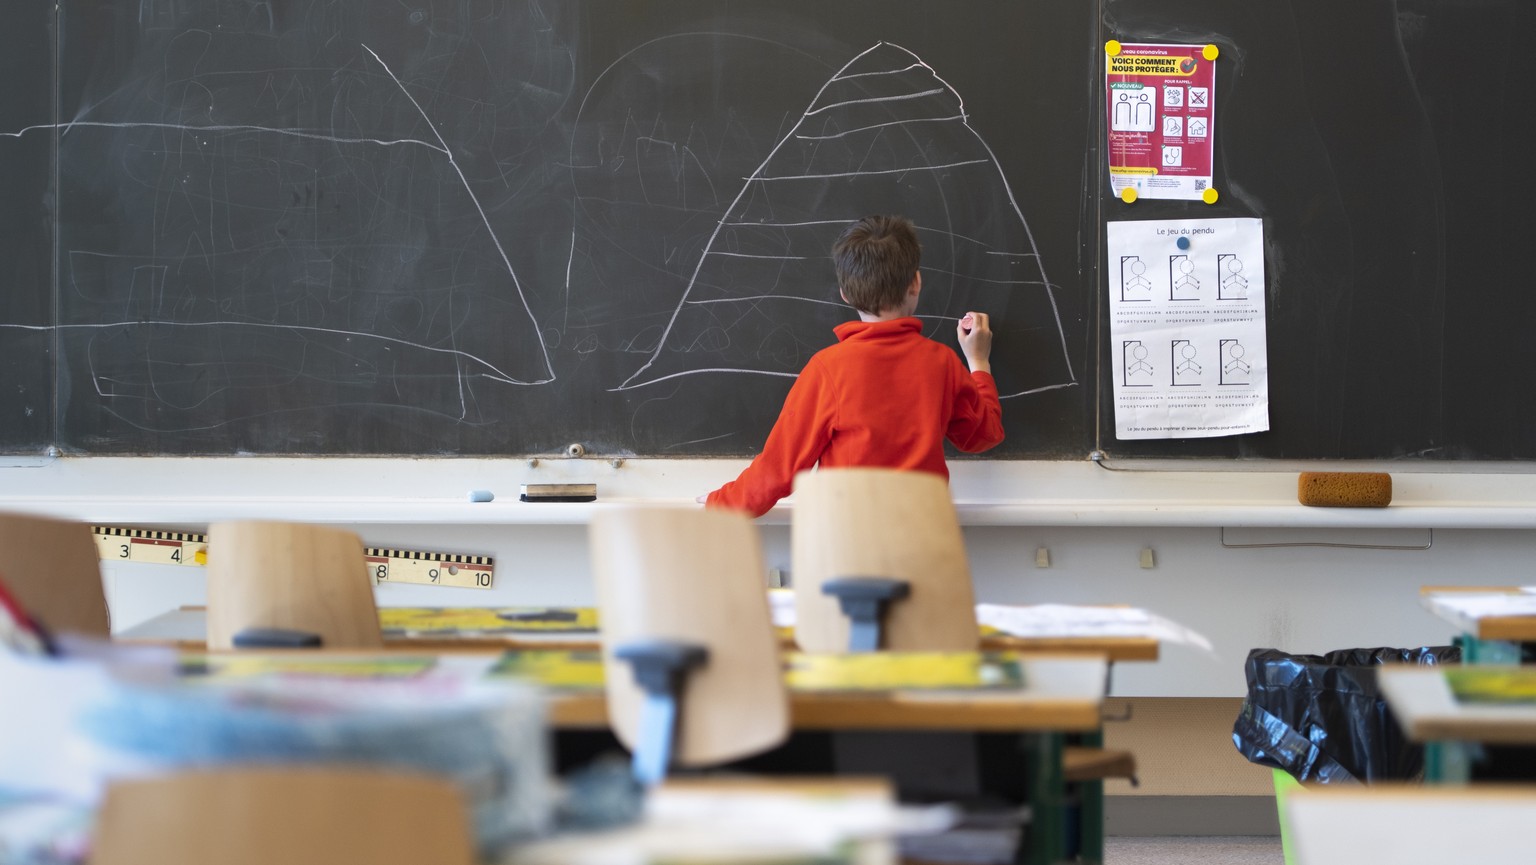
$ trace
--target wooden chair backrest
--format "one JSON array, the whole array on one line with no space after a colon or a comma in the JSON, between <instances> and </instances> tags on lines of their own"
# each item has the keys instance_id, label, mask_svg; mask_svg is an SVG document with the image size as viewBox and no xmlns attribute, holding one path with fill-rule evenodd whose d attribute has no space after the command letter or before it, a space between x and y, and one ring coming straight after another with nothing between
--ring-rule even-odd
<instances>
[{"instance_id":1,"label":"wooden chair backrest","mask_svg":"<svg viewBox=\"0 0 1536 865\"><path fill-rule=\"evenodd\" d=\"M274 865L331 865L354 862L376 865L471 865L474 860L471 821L460 790L446 778L358 768L322 767L242 767L205 771L189 771L110 785L97 818L91 865Z\"/></svg>"},{"instance_id":2,"label":"wooden chair backrest","mask_svg":"<svg viewBox=\"0 0 1536 865\"><path fill-rule=\"evenodd\" d=\"M22 606L52 632L69 632L104 638L111 636L110 615L105 593L97 548L89 525L78 522L29 515L0 513L0 576Z\"/></svg>"},{"instance_id":3,"label":"wooden chair backrest","mask_svg":"<svg viewBox=\"0 0 1536 865\"><path fill-rule=\"evenodd\" d=\"M635 684L630 664L613 656L613 648L638 638L676 639L701 643L709 649L708 661L688 676L678 714L679 727L672 758L679 765L710 765L760 752L781 743L788 734L788 707L779 650L768 607L765 569L756 527L743 515L725 511L684 508L626 507L597 513L589 526L592 563L598 593L610 722L622 742L632 749L637 745L643 693Z\"/></svg>"},{"instance_id":4,"label":"wooden chair backrest","mask_svg":"<svg viewBox=\"0 0 1536 865\"><path fill-rule=\"evenodd\" d=\"M207 594L207 636L209 649L231 649L234 634L249 627L283 628L318 633L327 649L380 649L383 643L373 585L369 579L361 539L354 532L318 525L263 521L234 521L211 524L208 534Z\"/></svg>"},{"instance_id":5,"label":"wooden chair backrest","mask_svg":"<svg viewBox=\"0 0 1536 865\"><path fill-rule=\"evenodd\" d=\"M885 614L883 649L910 651L972 651L980 645L973 588L964 542L949 488L943 479L930 473L873 468L838 468L801 472L794 484L791 577L795 591L797 645L806 652L834 653L847 651L850 626L836 599L821 592L824 581L841 577L885 577L909 582L910 596L890 604Z\"/></svg>"}]
</instances>

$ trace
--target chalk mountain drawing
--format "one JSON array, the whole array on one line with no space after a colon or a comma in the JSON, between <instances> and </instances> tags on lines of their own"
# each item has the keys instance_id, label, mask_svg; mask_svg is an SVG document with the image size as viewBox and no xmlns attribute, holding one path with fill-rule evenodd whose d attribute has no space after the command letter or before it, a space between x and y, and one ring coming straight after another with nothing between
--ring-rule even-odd
<instances>
[{"instance_id":1,"label":"chalk mountain drawing","mask_svg":"<svg viewBox=\"0 0 1536 865\"><path fill-rule=\"evenodd\" d=\"M1077 384L1054 295L1026 221L993 152L970 125L962 97L916 54L884 41L863 52L827 80L794 125L743 184L714 227L677 306L648 360L619 386L633 388L685 375L732 372L794 377L813 352L833 341L831 327L856 316L837 299L829 254L832 241L848 222L870 213L901 213L915 219L923 246L924 293L918 312L929 336L954 345L954 322L970 308L992 313L1000 392L1010 397Z\"/></svg>"},{"instance_id":2,"label":"chalk mountain drawing","mask_svg":"<svg viewBox=\"0 0 1536 865\"><path fill-rule=\"evenodd\" d=\"M425 52L340 38L283 40L263 32L245 32L221 20L219 27L144 28L140 49L116 90L87 97L75 117L57 125L66 205L59 237L63 306L58 328L69 364L88 371L95 405L127 427L154 432L187 432L240 423L255 450L273 446L266 433L287 428L292 412L387 409L457 425L503 421L506 392L554 381L554 366L515 264L517 241L495 217L510 197L490 161L491 145L517 141L518 125L542 107L504 68L473 78L474 94L441 87L461 53L470 57L475 32L452 33L439 21L437 36L453 51ZM534 53L550 37L507 20L500 26ZM298 434L283 448L321 447ZM546 112L558 107L561 95L551 89Z\"/></svg>"}]
</instances>

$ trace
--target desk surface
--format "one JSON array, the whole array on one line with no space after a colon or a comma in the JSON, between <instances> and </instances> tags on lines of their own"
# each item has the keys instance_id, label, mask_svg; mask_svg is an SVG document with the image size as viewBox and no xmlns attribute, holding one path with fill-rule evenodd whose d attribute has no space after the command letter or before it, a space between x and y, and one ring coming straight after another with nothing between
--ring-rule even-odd
<instances>
[{"instance_id":1,"label":"desk surface","mask_svg":"<svg viewBox=\"0 0 1536 865\"><path fill-rule=\"evenodd\" d=\"M489 651L518 647L588 649L598 645L599 639L595 632L547 631L520 631L502 634L473 634L457 635L420 633L407 636L386 636L386 645L393 648L440 651ZM1158 639L1151 637L1093 637L1059 636L1019 637L990 635L983 638L981 648L985 650L1002 650L1105 657L1110 662L1158 660L1160 650ZM187 650L198 650L206 646L206 608L184 607L169 611L116 634L114 639L131 642L170 643Z\"/></svg>"},{"instance_id":2,"label":"desk surface","mask_svg":"<svg viewBox=\"0 0 1536 865\"><path fill-rule=\"evenodd\" d=\"M1524 677L1523 671L1534 673L1529 667L1463 666L1428 667L1385 665L1377 670L1379 687L1409 740L1420 743L1455 740L1497 744L1536 745L1536 697L1505 702L1482 702L1457 698L1446 675L1474 675L1497 676L1502 672Z\"/></svg>"},{"instance_id":3,"label":"desk surface","mask_svg":"<svg viewBox=\"0 0 1536 865\"><path fill-rule=\"evenodd\" d=\"M1375 783L1368 785L1309 785L1288 794L1285 813L1289 834L1289 844L1298 861L1320 865L1357 865L1364 862L1382 862L1394 865L1442 865L1456 861L1486 865L1523 865L1531 861L1529 827L1536 818L1536 787L1477 785L1467 787L1402 785Z\"/></svg>"},{"instance_id":4,"label":"desk surface","mask_svg":"<svg viewBox=\"0 0 1536 865\"><path fill-rule=\"evenodd\" d=\"M1033 732L1086 732L1099 729L1108 665L1102 658L1027 655L1020 658L1024 683L1022 689L840 692L789 691L791 726L798 730L947 730ZM602 690L551 691L550 724L561 729L606 728L608 724L606 700Z\"/></svg>"},{"instance_id":5,"label":"desk surface","mask_svg":"<svg viewBox=\"0 0 1536 865\"><path fill-rule=\"evenodd\" d=\"M1483 640L1522 642L1536 641L1536 593L1523 591L1520 587L1462 587L1426 586L1421 589L1421 603L1435 615L1453 624L1462 632Z\"/></svg>"},{"instance_id":6,"label":"desk surface","mask_svg":"<svg viewBox=\"0 0 1536 865\"><path fill-rule=\"evenodd\" d=\"M1035 655L1016 655L1023 687L988 687L964 689L909 689L843 691L788 687L792 728L799 730L945 730L1035 732L1086 732L1098 729L1109 664L1101 657ZM493 677L495 668L526 670L550 669L573 662L593 675L565 676L582 682L574 687L545 687L551 726L561 729L604 729L609 726L600 658L595 653L521 649L504 652L451 652L439 656L412 646L409 650L387 649L381 652L322 650L218 653L206 659L215 666L203 674L214 678L323 675L340 677L393 675L412 676L421 672L411 663L453 671L458 677ZM520 655L555 656L556 665L544 665L536 659L508 664ZM505 679L542 683L541 677L502 673ZM310 665L323 669L323 673L310 672Z\"/></svg>"}]
</instances>

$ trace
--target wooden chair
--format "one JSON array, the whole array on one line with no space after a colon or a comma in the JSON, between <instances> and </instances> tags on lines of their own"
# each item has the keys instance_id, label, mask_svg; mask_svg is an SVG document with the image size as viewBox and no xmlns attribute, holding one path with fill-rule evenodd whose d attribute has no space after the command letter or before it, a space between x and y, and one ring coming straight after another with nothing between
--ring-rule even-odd
<instances>
[{"instance_id":1,"label":"wooden chair","mask_svg":"<svg viewBox=\"0 0 1536 865\"><path fill-rule=\"evenodd\" d=\"M877 644L861 647L911 651L973 651L980 645L973 588L963 539L947 483L940 477L928 473L869 468L842 468L802 472L795 480L792 525L792 573L796 602L795 642L807 652L842 652L851 650L856 632L838 599L824 591L829 582L849 578L878 578L907 584L903 596L890 600L880 615Z\"/></svg>"},{"instance_id":2,"label":"wooden chair","mask_svg":"<svg viewBox=\"0 0 1536 865\"><path fill-rule=\"evenodd\" d=\"M334 767L242 767L179 773L110 785L98 814L91 865L273 865L331 865L364 861L376 865L471 865L474 861L471 821L460 790L448 779L390 771Z\"/></svg>"},{"instance_id":3,"label":"wooden chair","mask_svg":"<svg viewBox=\"0 0 1536 865\"><path fill-rule=\"evenodd\" d=\"M375 649L383 646L377 606L360 538L353 532L318 525L256 521L217 522L209 527L207 576L208 590L207 640L209 649L224 650L237 647L237 635L261 629L317 636L324 648ZM282 642L257 639L248 644L242 638L239 645L274 645Z\"/></svg>"},{"instance_id":4,"label":"wooden chair","mask_svg":"<svg viewBox=\"0 0 1536 865\"><path fill-rule=\"evenodd\" d=\"M600 612L610 721L621 742L635 754L637 776L649 783L659 780L671 764L696 766L716 764L758 753L780 744L788 736L789 716L778 645L769 614L762 554L756 528L744 515L718 510L627 507L597 513L591 522L589 537ZM675 671L670 711L665 698L666 675L649 690L636 683L636 650L653 649L650 659L669 656L687 668Z\"/></svg>"},{"instance_id":5,"label":"wooden chair","mask_svg":"<svg viewBox=\"0 0 1536 865\"><path fill-rule=\"evenodd\" d=\"M19 514L0 514L0 576L24 608L52 632L69 632L103 638L111 636L110 615L100 570L99 555L90 527L85 523Z\"/></svg>"}]
</instances>

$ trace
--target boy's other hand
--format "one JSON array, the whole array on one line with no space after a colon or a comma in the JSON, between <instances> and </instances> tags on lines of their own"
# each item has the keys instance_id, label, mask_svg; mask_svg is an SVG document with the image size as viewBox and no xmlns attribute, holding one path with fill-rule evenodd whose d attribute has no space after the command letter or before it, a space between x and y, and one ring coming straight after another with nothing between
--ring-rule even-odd
<instances>
[{"instance_id":1,"label":"boy's other hand","mask_svg":"<svg viewBox=\"0 0 1536 865\"><path fill-rule=\"evenodd\" d=\"M957 323L957 337L962 351L971 370L991 373L989 360L992 338L988 313L968 312Z\"/></svg>"}]
</instances>

